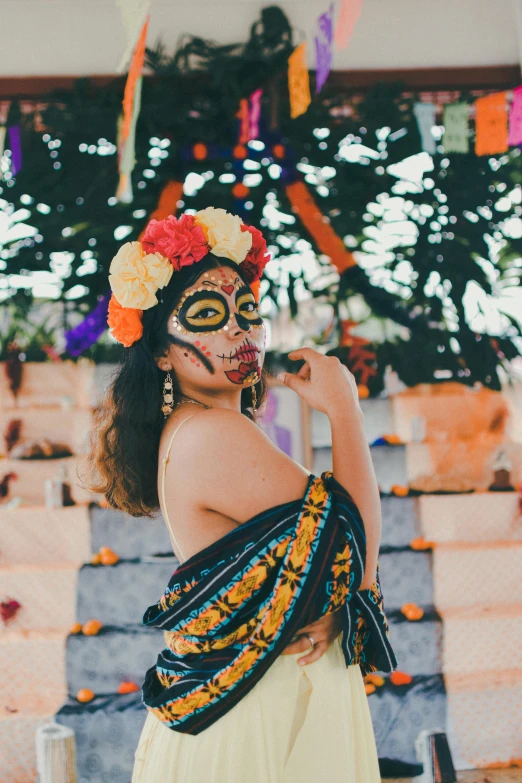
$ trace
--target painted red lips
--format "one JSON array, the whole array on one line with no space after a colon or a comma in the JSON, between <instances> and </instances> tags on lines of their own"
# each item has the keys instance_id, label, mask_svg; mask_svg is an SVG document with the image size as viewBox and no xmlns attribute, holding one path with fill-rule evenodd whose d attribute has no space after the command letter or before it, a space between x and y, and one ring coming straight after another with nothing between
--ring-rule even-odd
<instances>
[{"instance_id":1,"label":"painted red lips","mask_svg":"<svg viewBox=\"0 0 522 783\"><path fill-rule=\"evenodd\" d=\"M247 341L241 346L231 358L236 358L240 360L238 368L224 372L233 383L242 383L251 375L255 377L256 381L261 378L261 371L257 359L257 354L261 351L258 347Z\"/></svg>"}]
</instances>

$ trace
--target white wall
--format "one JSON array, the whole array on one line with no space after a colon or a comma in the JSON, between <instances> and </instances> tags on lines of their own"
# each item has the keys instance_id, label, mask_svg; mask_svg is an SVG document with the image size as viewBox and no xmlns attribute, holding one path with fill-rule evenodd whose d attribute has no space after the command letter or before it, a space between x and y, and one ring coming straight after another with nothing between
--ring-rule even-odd
<instances>
[{"instance_id":1,"label":"white wall","mask_svg":"<svg viewBox=\"0 0 522 783\"><path fill-rule=\"evenodd\" d=\"M515 64L520 60L515 7L518 0L364 0L363 10L348 50L336 53L334 63L336 69L400 68ZM2 34L0 49L0 76L109 74L116 71L124 46L124 30L115 0L0 0L0 27ZM246 40L250 26L261 8L271 4L269 0L152 0L148 43L153 45L160 36L171 52L181 34L190 33L227 43ZM309 65L313 67L313 30L316 17L328 8L330 0L282 0L278 4L284 9L292 23L309 41Z\"/></svg>"}]
</instances>

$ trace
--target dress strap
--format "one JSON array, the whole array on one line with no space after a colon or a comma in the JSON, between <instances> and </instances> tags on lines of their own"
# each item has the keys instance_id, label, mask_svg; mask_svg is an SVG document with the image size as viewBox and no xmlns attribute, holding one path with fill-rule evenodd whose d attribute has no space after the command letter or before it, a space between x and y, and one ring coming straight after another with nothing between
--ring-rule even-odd
<instances>
[{"instance_id":1,"label":"dress strap","mask_svg":"<svg viewBox=\"0 0 522 783\"><path fill-rule=\"evenodd\" d=\"M182 425L196 414L192 414L179 423L170 439L167 450L166 455L163 459L162 484L162 496L164 515L165 521L170 532L173 540L180 555L183 557L180 547L175 537L174 532L167 513L165 494L165 479L166 469L169 458L171 448L174 437Z\"/></svg>"}]
</instances>

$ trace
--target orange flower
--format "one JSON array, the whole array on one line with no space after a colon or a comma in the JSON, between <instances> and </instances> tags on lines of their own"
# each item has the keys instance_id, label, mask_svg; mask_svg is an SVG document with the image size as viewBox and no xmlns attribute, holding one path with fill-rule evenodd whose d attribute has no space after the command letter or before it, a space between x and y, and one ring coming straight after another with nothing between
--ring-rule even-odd
<instances>
[{"instance_id":1,"label":"orange flower","mask_svg":"<svg viewBox=\"0 0 522 783\"><path fill-rule=\"evenodd\" d=\"M375 685L374 685L370 683L365 683L364 687L365 689L366 694L369 695L374 692L375 692L376 688Z\"/></svg>"},{"instance_id":2,"label":"orange flower","mask_svg":"<svg viewBox=\"0 0 522 783\"><path fill-rule=\"evenodd\" d=\"M122 307L113 294L109 302L107 321L112 335L115 339L126 347L130 347L134 342L140 339L143 333L143 327L142 323L143 311L139 309Z\"/></svg>"},{"instance_id":3,"label":"orange flower","mask_svg":"<svg viewBox=\"0 0 522 783\"><path fill-rule=\"evenodd\" d=\"M102 627L102 623L98 620L92 619L83 624L82 629L84 635L89 636L97 635Z\"/></svg>"}]
</instances>

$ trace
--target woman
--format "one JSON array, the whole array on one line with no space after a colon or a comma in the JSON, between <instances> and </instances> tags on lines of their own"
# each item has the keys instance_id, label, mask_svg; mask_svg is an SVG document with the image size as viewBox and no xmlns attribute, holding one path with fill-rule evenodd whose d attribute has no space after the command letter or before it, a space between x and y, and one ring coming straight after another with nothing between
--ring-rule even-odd
<instances>
[{"instance_id":1,"label":"woman","mask_svg":"<svg viewBox=\"0 0 522 783\"><path fill-rule=\"evenodd\" d=\"M222 210L210 207L197 213L149 223L141 242L126 243L112 261L109 277L113 293L107 318L113 334L126 348L124 359L99 416L92 463L100 480L94 486L113 506L136 516L153 515L161 508L179 564L159 602L145 610L144 623L163 629L166 646L146 674L142 695L148 713L136 751L132 783L245 783L310 783L319 779L381 783L376 748L362 673L396 668L396 659L389 644L378 575L380 503L353 377L339 361L308 348L292 352L289 358L305 360L297 375L286 374L280 379L331 420L333 444L333 470L316 477L277 448L254 422L266 395L265 324L257 309L260 276L269 258L261 232Z\"/></svg>"}]
</instances>

